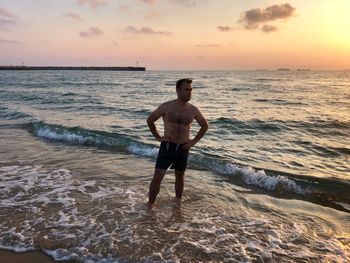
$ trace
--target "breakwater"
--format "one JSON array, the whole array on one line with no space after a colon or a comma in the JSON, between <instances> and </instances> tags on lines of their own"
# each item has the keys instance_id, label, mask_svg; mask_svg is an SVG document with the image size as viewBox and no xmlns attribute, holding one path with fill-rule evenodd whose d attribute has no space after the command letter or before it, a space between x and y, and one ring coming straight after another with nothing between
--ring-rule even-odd
<instances>
[{"instance_id":1,"label":"breakwater","mask_svg":"<svg viewBox=\"0 0 350 263\"><path fill-rule=\"evenodd\" d=\"M0 66L0 70L91 70L112 71L144 71L147 69L144 67L134 67L130 66L124 67L109 67L89 66Z\"/></svg>"}]
</instances>

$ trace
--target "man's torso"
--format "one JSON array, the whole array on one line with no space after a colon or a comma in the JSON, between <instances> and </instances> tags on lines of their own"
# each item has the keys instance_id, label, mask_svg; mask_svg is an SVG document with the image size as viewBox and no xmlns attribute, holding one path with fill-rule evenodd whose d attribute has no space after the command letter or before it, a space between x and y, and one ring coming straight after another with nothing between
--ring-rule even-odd
<instances>
[{"instance_id":1,"label":"man's torso","mask_svg":"<svg viewBox=\"0 0 350 263\"><path fill-rule=\"evenodd\" d=\"M165 112L163 116L164 126L164 136L170 139L171 142L178 143L184 143L188 140L190 136L190 132L191 124L195 116L195 108L192 104L188 103L183 107L178 107L175 101L170 101L165 103Z\"/></svg>"}]
</instances>

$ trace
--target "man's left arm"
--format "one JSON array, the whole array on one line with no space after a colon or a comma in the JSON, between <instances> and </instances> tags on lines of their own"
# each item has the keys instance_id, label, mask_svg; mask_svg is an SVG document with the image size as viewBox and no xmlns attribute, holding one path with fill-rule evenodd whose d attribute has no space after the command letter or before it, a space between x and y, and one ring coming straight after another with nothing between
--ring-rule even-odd
<instances>
[{"instance_id":1,"label":"man's left arm","mask_svg":"<svg viewBox=\"0 0 350 263\"><path fill-rule=\"evenodd\" d=\"M194 118L200 126L201 127L194 139L188 141L183 147L185 150L189 149L195 145L204 135L207 131L209 126L207 121L198 108L195 108L195 111Z\"/></svg>"}]
</instances>

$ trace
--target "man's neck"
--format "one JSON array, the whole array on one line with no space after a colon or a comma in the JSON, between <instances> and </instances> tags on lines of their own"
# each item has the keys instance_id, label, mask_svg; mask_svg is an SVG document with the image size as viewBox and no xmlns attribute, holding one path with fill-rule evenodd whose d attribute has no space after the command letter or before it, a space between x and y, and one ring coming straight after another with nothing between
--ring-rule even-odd
<instances>
[{"instance_id":1,"label":"man's neck","mask_svg":"<svg viewBox=\"0 0 350 263\"><path fill-rule=\"evenodd\" d=\"M184 101L179 98L177 98L176 101L177 105L181 107L183 107L187 106L188 102L186 101Z\"/></svg>"}]
</instances>

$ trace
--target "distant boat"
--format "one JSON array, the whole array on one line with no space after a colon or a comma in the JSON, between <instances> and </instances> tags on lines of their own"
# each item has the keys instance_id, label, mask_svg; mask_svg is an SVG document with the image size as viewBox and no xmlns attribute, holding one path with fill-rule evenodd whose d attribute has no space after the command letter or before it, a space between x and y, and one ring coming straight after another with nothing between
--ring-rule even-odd
<instances>
[{"instance_id":1,"label":"distant boat","mask_svg":"<svg viewBox=\"0 0 350 263\"><path fill-rule=\"evenodd\" d=\"M309 69L304 69L298 68L297 71L312 71Z\"/></svg>"},{"instance_id":2,"label":"distant boat","mask_svg":"<svg viewBox=\"0 0 350 263\"><path fill-rule=\"evenodd\" d=\"M290 68L279 68L276 70L281 71L290 71Z\"/></svg>"}]
</instances>

